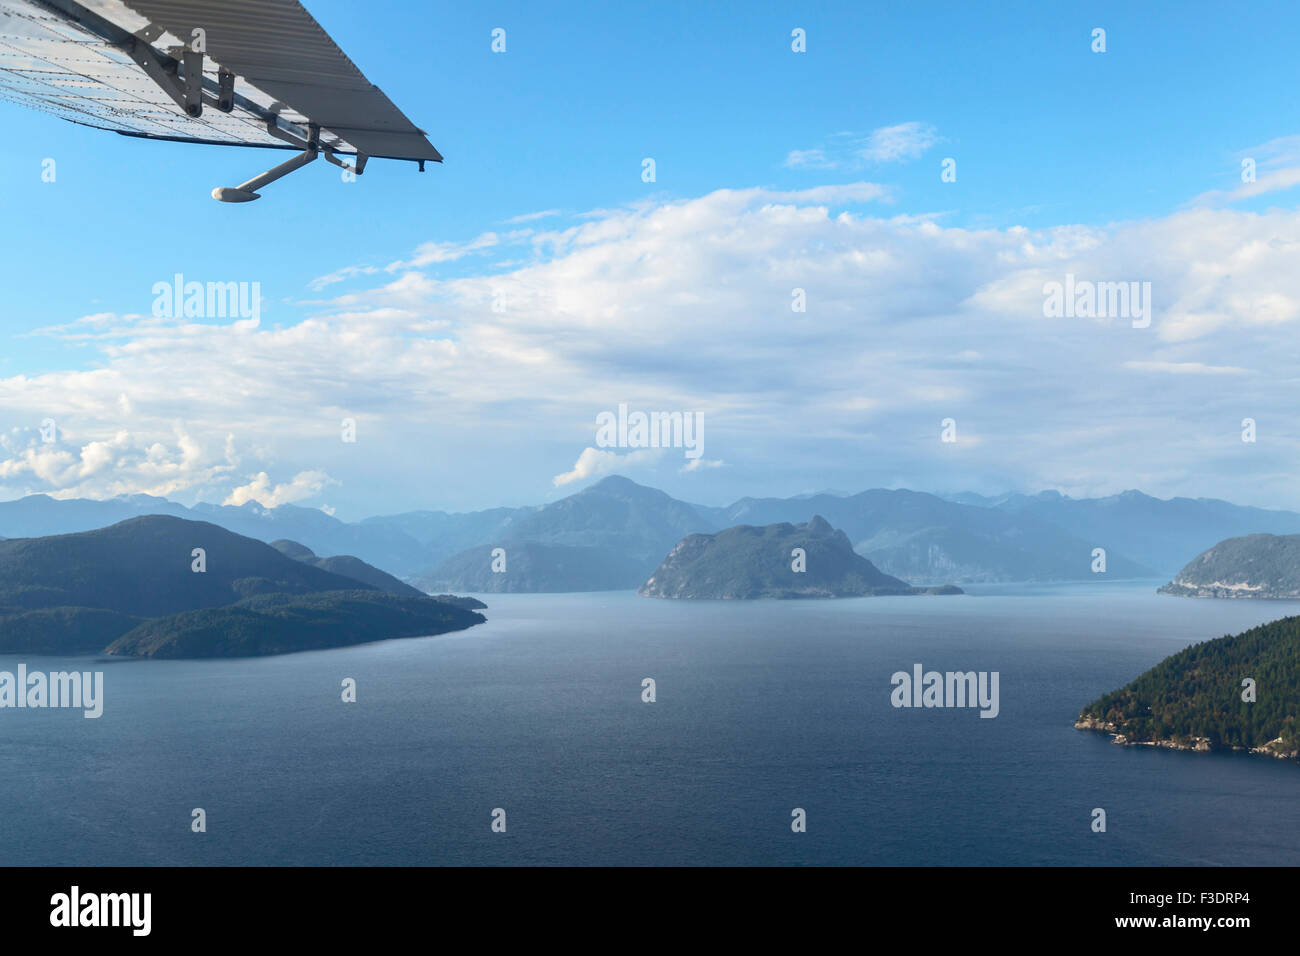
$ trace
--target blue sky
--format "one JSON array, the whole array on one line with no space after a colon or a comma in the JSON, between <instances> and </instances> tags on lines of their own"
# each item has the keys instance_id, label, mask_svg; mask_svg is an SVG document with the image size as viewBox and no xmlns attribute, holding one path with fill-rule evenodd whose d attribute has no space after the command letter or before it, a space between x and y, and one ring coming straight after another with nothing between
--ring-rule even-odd
<instances>
[{"instance_id":1,"label":"blue sky","mask_svg":"<svg viewBox=\"0 0 1300 956\"><path fill-rule=\"evenodd\" d=\"M0 210L16 232L0 264L7 302L0 370L0 494L161 492L179 500L292 501L354 517L419 507L461 509L547 500L614 470L696 501L892 484L931 490L1111 492L1131 488L1297 508L1294 346L1300 289L1286 274L1299 233L1293 170L1300 166L1291 5L1183 3L468 5L308 0L307 9L447 157L442 168L375 160L356 185L322 162L268 188L259 203L227 207L207 195L279 161L279 153L136 141L3 104ZM592 448L594 415L622 404L704 415L707 464L684 471L683 456ZM1144 331L1111 321L1043 323L1042 280L1069 272L1097 280L1152 281L1155 321ZM178 273L202 281L259 281L264 303L256 330L220 318L145 325L154 283ZM60 423L57 447L40 444L34 430L48 414ZM357 445L337 442L342 415L359 419ZM1243 190L1240 162L1257 158L1259 185ZM960 441L939 445L939 421L955 419ZM1240 420L1261 422L1257 443L1240 442ZM790 313L791 288L807 289L808 312ZM506 29L507 53L490 52L494 27ZM793 28L807 31L807 53L790 51ZM44 158L57 160L57 182L40 181ZM957 182L941 182L940 163L955 158ZM654 157L657 181L642 182L642 158ZM1090 50L1095 27L1106 29L1106 53ZM498 292L512 303L504 314L486 305Z\"/></svg>"}]
</instances>

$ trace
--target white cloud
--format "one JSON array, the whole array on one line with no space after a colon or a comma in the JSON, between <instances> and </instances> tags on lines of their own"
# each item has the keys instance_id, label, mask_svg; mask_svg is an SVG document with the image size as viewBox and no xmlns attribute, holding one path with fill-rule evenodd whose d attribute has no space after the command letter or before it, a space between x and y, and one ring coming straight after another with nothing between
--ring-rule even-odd
<instances>
[{"instance_id":1,"label":"white cloud","mask_svg":"<svg viewBox=\"0 0 1300 956\"><path fill-rule=\"evenodd\" d=\"M701 457L690 459L679 469L679 473L689 473L702 470L713 469L724 467L725 463L723 460L707 459Z\"/></svg>"},{"instance_id":2,"label":"white cloud","mask_svg":"<svg viewBox=\"0 0 1300 956\"><path fill-rule=\"evenodd\" d=\"M784 163L785 167L792 168L831 169L838 165L835 161L828 158L824 149L820 148L805 150L794 150L789 153Z\"/></svg>"},{"instance_id":3,"label":"white cloud","mask_svg":"<svg viewBox=\"0 0 1300 956\"><path fill-rule=\"evenodd\" d=\"M798 204L808 204L846 205L878 201L889 201L892 193L888 187L873 183L860 182L840 185L828 185L792 191L775 191L770 193L770 199L775 202Z\"/></svg>"},{"instance_id":4,"label":"white cloud","mask_svg":"<svg viewBox=\"0 0 1300 956\"><path fill-rule=\"evenodd\" d=\"M1289 405L1289 345L1300 322L1300 212L1195 208L1158 219L1095 227L965 230L922 216L881 217L854 204L889 198L879 184L852 182L803 190L723 189L697 197L607 210L514 242L515 265L491 275L430 274L409 262L453 260L416 251L402 271L304 310L304 319L275 326L102 315L46 330L71 346L67 368L0 379L0 495L32 491L97 496L126 492L285 501L314 487L297 479L276 486L266 475L329 475L341 480L336 507L350 495L379 496L365 512L383 510L397 487L431 507L452 487L480 506L529 499L520 481L545 488L557 455L593 442L593 415L625 401L636 407L700 412L709 422L709 450L726 468L698 465L690 482L753 494L784 478L794 487L975 484L1098 489L1108 487L1229 496L1240 441L1221 450L1220 473L1205 464L1222 422L1270 418L1269 440L1254 449L1252 494L1300 507L1286 442L1300 441L1300 424ZM1155 308L1151 326L1043 317L1043 283L1070 274L1099 281L1151 281ZM675 477L684 462L675 456L637 459L589 448L555 486L635 466L646 480ZM954 451L937 440L943 417L957 419L962 473L949 476ZM48 447L31 436L46 416L76 437ZM359 444L338 442L339 421L358 419ZM1232 388L1205 392L1207 375L1233 375ZM807 312L790 309L795 288L806 291Z\"/></svg>"},{"instance_id":5,"label":"white cloud","mask_svg":"<svg viewBox=\"0 0 1300 956\"><path fill-rule=\"evenodd\" d=\"M119 494L142 493L163 497L224 481L239 463L232 436L226 435L224 442L215 434L207 446L183 426L173 425L170 440L151 438L121 428L108 432L108 437L78 444L61 431L56 442L45 443L36 429L14 428L0 440L0 493L10 496L45 492L55 497L80 497L103 498Z\"/></svg>"},{"instance_id":6,"label":"white cloud","mask_svg":"<svg viewBox=\"0 0 1300 956\"><path fill-rule=\"evenodd\" d=\"M930 124L914 121L891 126L878 128L871 133L861 151L862 158L874 163L895 162L918 158L939 140L937 132Z\"/></svg>"},{"instance_id":7,"label":"white cloud","mask_svg":"<svg viewBox=\"0 0 1300 956\"><path fill-rule=\"evenodd\" d=\"M1191 205L1211 205L1237 202L1273 192L1288 190L1300 184L1300 166L1266 172L1258 176L1254 181L1242 184L1231 190L1215 190L1204 193L1194 199Z\"/></svg>"},{"instance_id":8,"label":"white cloud","mask_svg":"<svg viewBox=\"0 0 1300 956\"><path fill-rule=\"evenodd\" d=\"M1250 182L1242 181L1232 189L1212 190L1195 197L1188 205L1193 206L1229 204L1276 192L1289 190L1300 184L1300 136L1286 136L1242 151L1238 157L1241 162L1253 164L1254 176ZM1245 172L1239 168L1238 179Z\"/></svg>"},{"instance_id":9,"label":"white cloud","mask_svg":"<svg viewBox=\"0 0 1300 956\"><path fill-rule=\"evenodd\" d=\"M563 211L556 209L550 209L518 215L505 220L505 224L520 224L561 215Z\"/></svg>"},{"instance_id":10,"label":"white cloud","mask_svg":"<svg viewBox=\"0 0 1300 956\"><path fill-rule=\"evenodd\" d=\"M1122 364L1127 368L1144 371L1168 372L1178 374L1193 374L1226 375L1248 374L1248 370L1234 366L1218 366L1195 362L1139 361L1128 361Z\"/></svg>"},{"instance_id":11,"label":"white cloud","mask_svg":"<svg viewBox=\"0 0 1300 956\"><path fill-rule=\"evenodd\" d=\"M249 483L234 489L222 504L240 506L250 501L254 501L269 509L309 498L320 493L326 486L337 483L322 471L307 471L298 473L290 482L273 485L266 471L255 474Z\"/></svg>"},{"instance_id":12,"label":"white cloud","mask_svg":"<svg viewBox=\"0 0 1300 956\"><path fill-rule=\"evenodd\" d=\"M561 487L581 480L626 470L655 459L661 455L662 451L649 449L632 451L625 454L591 447L586 447L575 463L571 471L555 476L552 480L554 486Z\"/></svg>"},{"instance_id":13,"label":"white cloud","mask_svg":"<svg viewBox=\"0 0 1300 956\"><path fill-rule=\"evenodd\" d=\"M467 256L484 253L502 245L514 244L522 241L532 234L530 230L516 230L504 235L493 232L485 232L467 242L427 242L417 247L411 259L395 261L386 266L386 271L393 272L422 268L431 265L453 262Z\"/></svg>"},{"instance_id":14,"label":"white cloud","mask_svg":"<svg viewBox=\"0 0 1300 956\"><path fill-rule=\"evenodd\" d=\"M796 169L832 170L836 169L849 170L860 169L865 166L906 161L918 158L941 140L937 131L931 124L918 121L912 121L878 128L868 133L838 133L828 138L826 142L813 148L789 151L783 163L784 167Z\"/></svg>"},{"instance_id":15,"label":"white cloud","mask_svg":"<svg viewBox=\"0 0 1300 956\"><path fill-rule=\"evenodd\" d=\"M380 271L376 266L346 266L326 275L314 279L307 285L311 290L318 291L330 285L338 283L357 276L372 275Z\"/></svg>"}]
</instances>

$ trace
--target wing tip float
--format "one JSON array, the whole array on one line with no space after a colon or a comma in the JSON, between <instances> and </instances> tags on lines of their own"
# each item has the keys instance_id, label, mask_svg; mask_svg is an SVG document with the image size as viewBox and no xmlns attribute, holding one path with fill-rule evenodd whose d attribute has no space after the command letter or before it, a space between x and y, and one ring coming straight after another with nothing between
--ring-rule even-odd
<instances>
[{"instance_id":1,"label":"wing tip float","mask_svg":"<svg viewBox=\"0 0 1300 956\"><path fill-rule=\"evenodd\" d=\"M0 0L0 95L78 123L146 139L294 150L298 155L236 186L212 189L214 200L240 204L258 199L262 188L320 158L360 176L371 157L413 161L423 173L426 162L443 162L443 156L379 88L369 82L298 0Z\"/></svg>"}]
</instances>

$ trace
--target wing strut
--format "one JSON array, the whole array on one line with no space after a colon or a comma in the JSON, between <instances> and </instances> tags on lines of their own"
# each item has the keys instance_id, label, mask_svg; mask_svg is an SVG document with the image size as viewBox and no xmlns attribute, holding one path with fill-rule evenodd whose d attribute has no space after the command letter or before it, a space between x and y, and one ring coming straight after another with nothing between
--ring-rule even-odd
<instances>
[{"instance_id":1,"label":"wing strut","mask_svg":"<svg viewBox=\"0 0 1300 956\"><path fill-rule=\"evenodd\" d=\"M268 122L267 127L269 133L279 138L304 146L304 151L297 156L235 187L218 187L213 189L211 194L213 198L221 202L236 203L250 202L261 197L257 190L315 161L320 154L319 127L311 125L308 141L304 144L278 129L273 122Z\"/></svg>"},{"instance_id":2,"label":"wing strut","mask_svg":"<svg viewBox=\"0 0 1300 956\"><path fill-rule=\"evenodd\" d=\"M131 57L160 88L169 95L188 116L198 119L203 113L202 69L204 57L203 53L186 50L182 53L184 76L179 75L178 62L174 60L164 61L150 44L133 37L129 42L123 44Z\"/></svg>"}]
</instances>

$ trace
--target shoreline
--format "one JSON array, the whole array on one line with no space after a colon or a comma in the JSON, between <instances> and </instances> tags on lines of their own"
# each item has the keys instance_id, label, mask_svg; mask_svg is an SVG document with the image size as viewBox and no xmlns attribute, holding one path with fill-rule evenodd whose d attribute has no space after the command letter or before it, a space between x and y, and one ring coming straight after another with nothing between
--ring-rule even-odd
<instances>
[{"instance_id":1,"label":"shoreline","mask_svg":"<svg viewBox=\"0 0 1300 956\"><path fill-rule=\"evenodd\" d=\"M1263 746L1250 748L1238 746L1214 747L1207 737L1188 737L1185 742L1174 738L1163 738L1155 740L1132 740L1113 723L1082 714L1073 724L1075 729L1111 735L1112 743L1124 746L1144 746L1201 753L1224 752L1242 752L1284 760L1295 760L1300 758L1300 749L1289 751L1276 750L1272 745L1281 743L1280 737Z\"/></svg>"}]
</instances>

